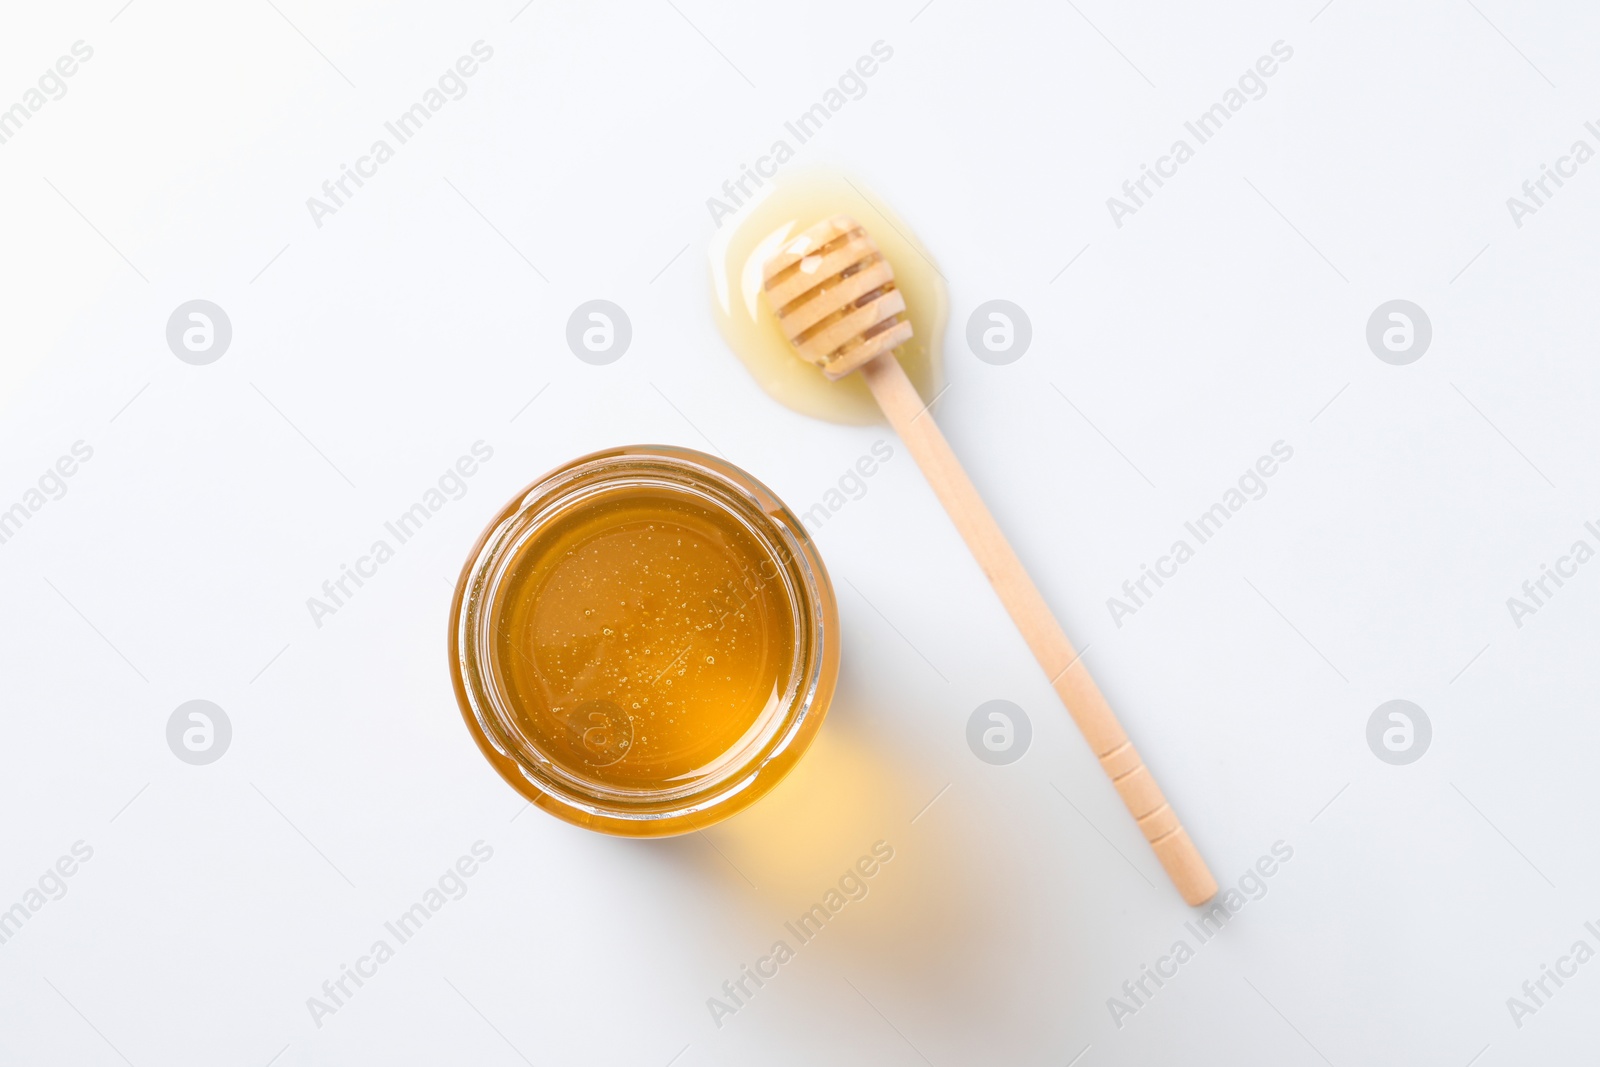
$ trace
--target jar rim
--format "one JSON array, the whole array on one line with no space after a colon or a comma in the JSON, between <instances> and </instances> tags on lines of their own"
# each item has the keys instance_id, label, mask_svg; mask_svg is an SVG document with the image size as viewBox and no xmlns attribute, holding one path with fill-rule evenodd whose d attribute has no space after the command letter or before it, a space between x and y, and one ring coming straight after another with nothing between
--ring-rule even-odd
<instances>
[{"instance_id":1,"label":"jar rim","mask_svg":"<svg viewBox=\"0 0 1600 1067\"><path fill-rule=\"evenodd\" d=\"M591 452L552 470L520 491L487 525L463 567L452 604L450 642L451 670L460 709L477 744L503 777L524 796L562 818L598 830L630 836L660 836L699 828L743 808L788 772L813 737L830 701L838 672L837 605L825 568L803 523L764 484L726 460L677 446L633 445ZM740 522L771 559L789 605L795 637L793 657L782 695L741 741L688 781L658 788L624 787L581 775L548 754L517 725L513 703L499 675L492 632L500 594L519 549L553 522L612 490L646 486L684 493Z\"/></svg>"}]
</instances>

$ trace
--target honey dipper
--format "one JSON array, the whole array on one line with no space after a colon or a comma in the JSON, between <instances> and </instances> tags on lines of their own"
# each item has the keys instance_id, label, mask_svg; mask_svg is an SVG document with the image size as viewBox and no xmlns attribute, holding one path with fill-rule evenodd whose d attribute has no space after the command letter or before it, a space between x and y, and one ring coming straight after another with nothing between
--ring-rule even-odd
<instances>
[{"instance_id":1,"label":"honey dipper","mask_svg":"<svg viewBox=\"0 0 1600 1067\"><path fill-rule=\"evenodd\" d=\"M904 318L905 301L895 284L893 270L873 239L849 216L836 216L818 223L789 241L764 266L764 289L783 331L801 358L819 367L831 381L860 370L887 419L905 443L987 577L1186 903L1201 904L1216 894L1217 885L1206 864L935 423L893 351L912 337L912 324Z\"/></svg>"}]
</instances>

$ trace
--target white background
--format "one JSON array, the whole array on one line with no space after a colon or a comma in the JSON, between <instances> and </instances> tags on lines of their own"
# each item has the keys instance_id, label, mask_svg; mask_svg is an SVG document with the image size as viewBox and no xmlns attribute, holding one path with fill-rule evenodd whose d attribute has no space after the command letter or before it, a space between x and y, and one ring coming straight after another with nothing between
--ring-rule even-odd
<instances>
[{"instance_id":1,"label":"white background","mask_svg":"<svg viewBox=\"0 0 1600 1067\"><path fill-rule=\"evenodd\" d=\"M1585 568L1518 629L1504 603L1600 518L1595 342L1600 163L1591 163L1518 229L1504 202L1600 118L1593 12L1485 1L1194 5L803 4L341 4L99 0L7 7L0 39L0 106L10 106L78 39L95 55L0 152L1 507L11 506L80 438L95 455L1 550L0 909L81 839L94 855L0 951L0 1062L22 1064L1153 1064L1536 1064L1594 1055L1600 964L1591 962L1518 1028L1505 1002L1600 919L1594 695L1600 564ZM1184 935L1185 909L903 450L817 536L838 588L846 644L840 692L818 741L791 777L753 809L701 836L635 843L578 831L522 804L470 744L450 690L443 645L450 586L481 525L523 483L583 451L641 440L719 449L804 510L888 430L813 423L769 402L724 347L709 318L707 199L880 39L894 56L790 166L844 166L907 219L950 281L949 388L935 412L1224 885L1282 840L1294 859L1136 1015L1115 1026L1106 1001ZM1115 627L1104 604L1279 439L1295 457L1143 610ZM305 604L480 438L495 457L350 603L317 629ZM879 839L895 859L738 1014L714 1026L711 998ZM1294 57L1143 209L1116 228L1104 203L1280 39ZM495 57L320 230L304 204L480 38ZM479 839L494 859L336 1014L314 1024L307 1002ZM571 309L593 297L617 301L633 320L633 346L610 367L580 363L563 341ZM992 297L1027 309L1033 346L1008 367L979 363L962 340L968 315ZM1035 736L1020 763L986 766L966 746L968 714L995 697L1026 708ZM1366 347L1366 318L1393 297L1422 305L1435 337L1418 363L1390 367ZM1367 717L1393 697L1422 705L1435 734L1420 762L1390 767L1366 747ZM164 740L172 709L198 697L227 710L232 747L209 767L180 763ZM209 367L180 363L163 336L173 308L199 297L224 307L233 345Z\"/></svg>"}]
</instances>

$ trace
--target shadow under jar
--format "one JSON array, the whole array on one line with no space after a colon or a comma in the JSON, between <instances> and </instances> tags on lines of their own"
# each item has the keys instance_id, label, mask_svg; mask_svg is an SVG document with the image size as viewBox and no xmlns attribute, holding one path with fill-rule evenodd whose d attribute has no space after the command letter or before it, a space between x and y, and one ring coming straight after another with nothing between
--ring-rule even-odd
<instances>
[{"instance_id":1,"label":"shadow under jar","mask_svg":"<svg viewBox=\"0 0 1600 1067\"><path fill-rule=\"evenodd\" d=\"M839 660L838 608L824 566L800 520L764 485L728 462L693 450L664 446L628 446L585 455L551 472L517 495L490 523L465 565L452 606L449 656L457 696L470 733L502 777L532 802L565 820L595 830L627 836L663 836L698 829L730 816L763 795L791 769L816 733L835 689Z\"/></svg>"}]
</instances>

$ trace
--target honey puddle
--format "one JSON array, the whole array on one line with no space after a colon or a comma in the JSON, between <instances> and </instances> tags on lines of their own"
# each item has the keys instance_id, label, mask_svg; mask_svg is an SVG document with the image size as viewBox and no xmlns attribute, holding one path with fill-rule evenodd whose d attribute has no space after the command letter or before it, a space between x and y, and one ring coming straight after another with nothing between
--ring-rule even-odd
<instances>
[{"instance_id":1,"label":"honey puddle","mask_svg":"<svg viewBox=\"0 0 1600 1067\"><path fill-rule=\"evenodd\" d=\"M836 172L811 171L769 182L762 199L747 208L737 222L714 234L709 250L714 318L723 337L761 387L778 402L802 414L839 423L866 424L882 421L882 415L860 375L854 373L834 383L798 356L784 336L763 291L763 265L788 240L824 218L838 214L852 215L872 236L893 269L897 288L903 292L915 336L896 351L900 362L925 400L936 396L942 385L942 340L949 309L944 281L907 226L865 188Z\"/></svg>"}]
</instances>

